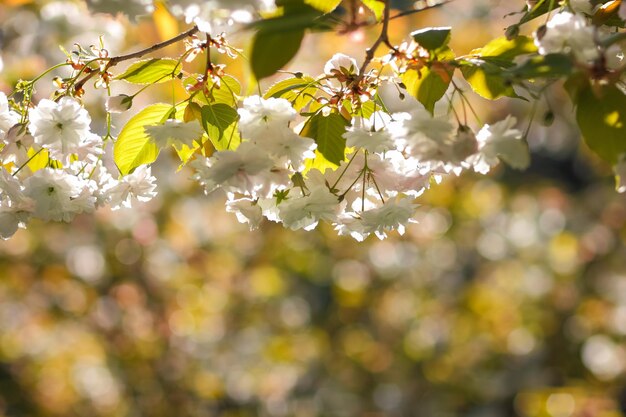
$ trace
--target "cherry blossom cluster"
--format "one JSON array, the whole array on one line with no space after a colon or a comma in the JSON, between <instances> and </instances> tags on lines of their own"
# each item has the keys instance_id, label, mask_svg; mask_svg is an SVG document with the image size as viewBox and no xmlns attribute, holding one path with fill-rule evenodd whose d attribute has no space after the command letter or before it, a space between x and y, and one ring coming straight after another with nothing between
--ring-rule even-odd
<instances>
[{"instance_id":1,"label":"cherry blossom cluster","mask_svg":"<svg viewBox=\"0 0 626 417\"><path fill-rule=\"evenodd\" d=\"M579 64L591 66L600 65L606 70L613 71L622 69L626 64L624 52L619 43L614 43L606 48L602 48L601 41L612 34L606 29L597 27L591 24L591 17L601 4L595 5L589 0L569 0L570 10L563 10L553 15L548 22L535 33L535 43L541 56L553 53L562 53L571 54ZM622 3L619 12L621 18L626 20L626 3Z\"/></svg>"},{"instance_id":2,"label":"cherry blossom cluster","mask_svg":"<svg viewBox=\"0 0 626 417\"><path fill-rule=\"evenodd\" d=\"M516 121L512 116L492 125L485 125L476 135L469 126L455 126L447 116L434 117L422 107L408 113L387 114L378 110L368 118L353 118L345 134L347 155L336 169L306 169L306 161L316 157L314 140L297 135L289 125L298 115L288 100L277 98L264 99L255 95L246 99L239 110L242 144L234 150L218 151L209 157L195 160L192 164L196 171L195 177L209 193L219 189L227 195L227 210L236 214L238 220L254 229L259 226L263 218L282 223L286 228L312 230L321 220L331 223L340 235L350 235L360 241L373 233L381 239L394 229L403 234L406 223L410 223L417 207L414 200L428 188L432 180L439 181L444 174L458 174L466 168L485 174L502 159L514 168L525 168L529 161L528 149L520 131L514 128Z\"/></svg>"},{"instance_id":3,"label":"cherry blossom cluster","mask_svg":"<svg viewBox=\"0 0 626 417\"><path fill-rule=\"evenodd\" d=\"M91 212L100 207L108 205L113 209L130 206L133 200L148 201L156 195L156 185L149 166L142 165L129 175L116 180L103 163L105 140L90 130L91 117L79 102L72 98L64 97L57 101L43 99L22 118L18 113L10 110L6 95L0 93L0 142L3 146L0 152L0 238L9 239L20 227L24 227L32 217L46 221L59 221L70 222L78 214Z\"/></svg>"}]
</instances>

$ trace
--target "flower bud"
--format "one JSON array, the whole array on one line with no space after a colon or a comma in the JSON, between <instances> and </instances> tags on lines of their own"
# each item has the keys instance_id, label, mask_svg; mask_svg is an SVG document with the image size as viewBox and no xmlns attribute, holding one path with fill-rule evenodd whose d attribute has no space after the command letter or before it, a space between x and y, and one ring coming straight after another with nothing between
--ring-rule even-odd
<instances>
[{"instance_id":1,"label":"flower bud","mask_svg":"<svg viewBox=\"0 0 626 417\"><path fill-rule=\"evenodd\" d=\"M121 113L131 108L132 106L132 97L124 94L121 94L116 96L112 96L107 99L105 106L107 112L112 113Z\"/></svg>"}]
</instances>

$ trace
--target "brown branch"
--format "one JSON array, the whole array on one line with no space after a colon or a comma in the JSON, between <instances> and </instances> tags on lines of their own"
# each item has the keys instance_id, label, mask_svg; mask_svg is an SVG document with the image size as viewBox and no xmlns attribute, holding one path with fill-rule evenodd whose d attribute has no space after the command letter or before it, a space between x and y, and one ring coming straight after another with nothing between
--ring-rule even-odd
<instances>
[{"instance_id":1,"label":"brown branch","mask_svg":"<svg viewBox=\"0 0 626 417\"><path fill-rule=\"evenodd\" d=\"M83 88L84 84L94 76L97 74L105 74L109 68L114 66L121 62L135 58L139 58L180 41L197 33L199 30L197 26L193 26L192 28L172 38L156 44L142 50L128 54L111 57L101 58L102 61L108 62L104 69L100 71L94 70L88 73L80 80L74 83L73 87L75 91Z\"/></svg>"},{"instance_id":2,"label":"brown branch","mask_svg":"<svg viewBox=\"0 0 626 417\"><path fill-rule=\"evenodd\" d=\"M392 20L403 17L420 12L428 10L442 6L453 1L454 0L444 0L439 3L418 9L407 10L399 13L389 18L389 20Z\"/></svg>"},{"instance_id":3,"label":"brown branch","mask_svg":"<svg viewBox=\"0 0 626 417\"><path fill-rule=\"evenodd\" d=\"M161 42L139 51L132 53L117 56L109 58L108 59L107 69L117 64L117 63L136 58L139 58L175 43L176 43L199 32L198 26L193 26L191 29L165 41Z\"/></svg>"},{"instance_id":4,"label":"brown branch","mask_svg":"<svg viewBox=\"0 0 626 417\"><path fill-rule=\"evenodd\" d=\"M366 54L365 59L362 64L359 70L359 74L354 84L356 85L363 79L365 70L373 59L376 51L381 44L384 44L391 47L393 50L393 45L391 45L388 36L388 31L390 16L390 0L382 0L384 3L384 9L382 22L383 26L381 32L379 36L371 47L366 50Z\"/></svg>"}]
</instances>

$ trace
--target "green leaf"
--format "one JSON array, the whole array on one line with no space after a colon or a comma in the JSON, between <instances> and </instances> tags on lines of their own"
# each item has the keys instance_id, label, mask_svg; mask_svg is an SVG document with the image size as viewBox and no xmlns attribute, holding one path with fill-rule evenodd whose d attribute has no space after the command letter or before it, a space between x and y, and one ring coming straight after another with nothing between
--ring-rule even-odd
<instances>
[{"instance_id":1,"label":"green leaf","mask_svg":"<svg viewBox=\"0 0 626 417\"><path fill-rule=\"evenodd\" d=\"M451 76L446 81L438 74L431 71L427 68L422 68L419 73L415 70L408 70L400 77L407 88L407 92L418 100L429 112L433 113L436 102L443 97L451 81Z\"/></svg>"},{"instance_id":2,"label":"green leaf","mask_svg":"<svg viewBox=\"0 0 626 417\"><path fill-rule=\"evenodd\" d=\"M145 132L145 126L150 125L159 124L165 121L172 112L172 104L158 103L147 107L142 110L130 119L122 129L114 145L114 160L122 175L127 175L140 165L152 163L157 159L160 150Z\"/></svg>"},{"instance_id":3,"label":"green leaf","mask_svg":"<svg viewBox=\"0 0 626 417\"><path fill-rule=\"evenodd\" d=\"M500 37L493 40L488 43L483 47L471 52L474 54L484 57L496 57L503 61L511 61L519 55L534 53L537 49L532 38L525 36L519 36L509 41L506 37Z\"/></svg>"},{"instance_id":4,"label":"green leaf","mask_svg":"<svg viewBox=\"0 0 626 417\"><path fill-rule=\"evenodd\" d=\"M304 75L300 77L295 77L282 80L272 85L266 92L264 96L265 99L272 98L284 98L290 101L296 110L299 111L305 107L313 100L313 96L317 91L316 80L309 76Z\"/></svg>"},{"instance_id":5,"label":"green leaf","mask_svg":"<svg viewBox=\"0 0 626 417\"><path fill-rule=\"evenodd\" d=\"M472 59L463 62L461 69L463 76L477 94L487 99L493 100L504 96L515 97L519 97L515 92L509 80L505 78L503 69L487 60L479 59Z\"/></svg>"},{"instance_id":6,"label":"green leaf","mask_svg":"<svg viewBox=\"0 0 626 417\"><path fill-rule=\"evenodd\" d=\"M576 100L577 104L576 119L586 143L594 152L611 164L617 163L619 155L626 152L626 96L615 85L603 86L593 90L587 83L587 87L580 90Z\"/></svg>"},{"instance_id":7,"label":"green leaf","mask_svg":"<svg viewBox=\"0 0 626 417\"><path fill-rule=\"evenodd\" d=\"M116 79L123 80L136 84L140 84L144 85L164 82L169 80L174 77L180 72L181 66L178 60L162 58L153 58L136 62L129 66L124 73L117 76Z\"/></svg>"},{"instance_id":8,"label":"green leaf","mask_svg":"<svg viewBox=\"0 0 626 417\"><path fill-rule=\"evenodd\" d=\"M304 36L304 29L285 31L261 30L256 34L252 42L251 61L252 70L257 80L273 75L278 70L284 66L295 56L299 49Z\"/></svg>"},{"instance_id":9,"label":"green leaf","mask_svg":"<svg viewBox=\"0 0 626 417\"><path fill-rule=\"evenodd\" d=\"M345 152L346 140L342 135L346 132L346 128L348 124L344 117L337 113L332 113L326 117L320 112L310 118L305 125L300 135L302 136L313 138L317 144L316 154L318 154L327 161L337 166L345 157Z\"/></svg>"},{"instance_id":10,"label":"green leaf","mask_svg":"<svg viewBox=\"0 0 626 417\"><path fill-rule=\"evenodd\" d=\"M451 35L451 27L429 27L411 33L412 38L422 47L430 51L439 49L445 46L449 43Z\"/></svg>"},{"instance_id":11,"label":"green leaf","mask_svg":"<svg viewBox=\"0 0 626 417\"><path fill-rule=\"evenodd\" d=\"M532 20L545 14L557 8L561 7L560 2L551 0L539 0L533 7L528 10L520 20L519 24L522 24Z\"/></svg>"},{"instance_id":12,"label":"green leaf","mask_svg":"<svg viewBox=\"0 0 626 417\"><path fill-rule=\"evenodd\" d=\"M517 66L510 68L505 71L506 78L521 79L550 78L567 77L574 71L574 65L572 60L569 56L562 54L549 54L544 56L542 55L535 56L528 59Z\"/></svg>"},{"instance_id":13,"label":"green leaf","mask_svg":"<svg viewBox=\"0 0 626 417\"><path fill-rule=\"evenodd\" d=\"M312 7L325 13L330 13L338 7L342 0L304 0L304 2Z\"/></svg>"},{"instance_id":14,"label":"green leaf","mask_svg":"<svg viewBox=\"0 0 626 417\"><path fill-rule=\"evenodd\" d=\"M212 80L207 80L206 89L209 91L205 94L204 92L200 92L194 96L194 99L204 104L219 103L227 104L230 106L236 106L237 103L241 94L241 86L238 80L228 74L221 77L221 82L219 87L212 82ZM197 74L186 78L183 82L184 87L190 86L195 84L200 76L201 75Z\"/></svg>"},{"instance_id":15,"label":"green leaf","mask_svg":"<svg viewBox=\"0 0 626 417\"><path fill-rule=\"evenodd\" d=\"M33 173L48 166L50 159L48 150L44 148L36 151L31 146L27 152L29 159L27 166Z\"/></svg>"},{"instance_id":16,"label":"green leaf","mask_svg":"<svg viewBox=\"0 0 626 417\"><path fill-rule=\"evenodd\" d=\"M375 17L378 22L382 19L385 7L385 5L384 1L378 0L362 0L363 5L373 12Z\"/></svg>"},{"instance_id":17,"label":"green leaf","mask_svg":"<svg viewBox=\"0 0 626 417\"><path fill-rule=\"evenodd\" d=\"M234 108L222 103L204 105L201 112L202 116L202 124L212 143L217 150L233 149L237 147L241 141L237 126L238 114Z\"/></svg>"}]
</instances>

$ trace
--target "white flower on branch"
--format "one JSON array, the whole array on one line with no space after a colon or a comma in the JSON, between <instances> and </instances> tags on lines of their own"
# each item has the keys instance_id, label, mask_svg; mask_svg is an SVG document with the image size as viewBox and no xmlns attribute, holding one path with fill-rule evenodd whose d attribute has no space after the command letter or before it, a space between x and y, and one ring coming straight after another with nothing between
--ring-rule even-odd
<instances>
[{"instance_id":1,"label":"white flower on branch","mask_svg":"<svg viewBox=\"0 0 626 417\"><path fill-rule=\"evenodd\" d=\"M253 96L244 98L243 107L238 110L240 116L239 127L243 136L252 140L262 140L266 135L275 133L276 130L287 126L289 122L296 118L297 113L289 101L281 98L274 98L264 99L258 96Z\"/></svg>"},{"instance_id":2,"label":"white flower on branch","mask_svg":"<svg viewBox=\"0 0 626 417\"><path fill-rule=\"evenodd\" d=\"M106 192L110 201L111 209L116 210L123 207L128 208L132 207L132 201L135 200L142 202L147 202L151 200L157 195L156 188L156 181L155 177L151 175L151 168L146 165L141 165L130 174L126 175L116 182L112 182Z\"/></svg>"},{"instance_id":3,"label":"white flower on branch","mask_svg":"<svg viewBox=\"0 0 626 417\"><path fill-rule=\"evenodd\" d=\"M10 109L8 103L7 97L4 93L0 92L0 141L4 141L7 133L13 126L19 122L19 115L15 112Z\"/></svg>"},{"instance_id":4,"label":"white flower on branch","mask_svg":"<svg viewBox=\"0 0 626 417\"><path fill-rule=\"evenodd\" d=\"M523 169L527 168L530 162L530 157L527 145L522 139L522 133L513 127L516 123L516 119L509 115L507 118L492 125L485 125L478 133L476 137L479 144L479 152L466 160L473 168L477 172L484 174L488 173L490 168L498 164L499 158L515 169Z\"/></svg>"},{"instance_id":5,"label":"white flower on branch","mask_svg":"<svg viewBox=\"0 0 626 417\"><path fill-rule=\"evenodd\" d=\"M191 164L197 171L194 177L205 187L205 192L209 193L218 188L222 188L227 192L239 193L248 196L257 197L257 192L263 187L264 183L260 174L270 170L274 164L272 160L260 148L249 142L244 142L234 151L218 151L209 158L199 158Z\"/></svg>"},{"instance_id":6,"label":"white flower on branch","mask_svg":"<svg viewBox=\"0 0 626 417\"><path fill-rule=\"evenodd\" d=\"M594 27L589 25L585 17L568 12L561 12L554 15L548 22L545 27L545 32L538 31L535 35L535 43L537 46L540 54L544 55L552 53L572 53L579 62L586 63L590 63L599 58L599 50L594 38Z\"/></svg>"},{"instance_id":7,"label":"white flower on branch","mask_svg":"<svg viewBox=\"0 0 626 417\"><path fill-rule=\"evenodd\" d=\"M397 142L399 147L406 146L409 153L419 160L424 162L431 161L437 162L450 160L450 147L453 139L454 125L444 116L433 117L427 110L418 108L409 114L406 113L393 115L396 122L392 123L390 127L393 137Z\"/></svg>"},{"instance_id":8,"label":"white flower on branch","mask_svg":"<svg viewBox=\"0 0 626 417\"><path fill-rule=\"evenodd\" d=\"M262 149L272 157L277 165L282 166L290 165L296 171L303 169L303 164L305 159L311 159L315 157L315 150L317 146L314 140L309 138L303 137L293 132L290 128L285 127L281 129L277 129L270 134L256 142L260 149Z\"/></svg>"},{"instance_id":9,"label":"white flower on branch","mask_svg":"<svg viewBox=\"0 0 626 417\"><path fill-rule=\"evenodd\" d=\"M324 185L312 185L307 195L298 197L294 195L283 201L278 205L279 215L280 219L285 227L294 230L300 229L311 230L315 228L320 220L331 222L337 218L339 207L339 200L337 196L333 194Z\"/></svg>"},{"instance_id":10,"label":"white flower on branch","mask_svg":"<svg viewBox=\"0 0 626 417\"><path fill-rule=\"evenodd\" d=\"M88 113L76 100L63 96L58 103L44 98L29 114L30 123L29 129L34 138L35 143L39 144L50 151L52 157L65 162L72 153L76 152L83 139L87 138L90 133L90 117Z\"/></svg>"},{"instance_id":11,"label":"white flower on branch","mask_svg":"<svg viewBox=\"0 0 626 417\"><path fill-rule=\"evenodd\" d=\"M204 130L197 120L193 120L189 122L185 122L174 119L168 119L163 124L151 125L143 127L145 131L160 149L170 144L178 148L184 145L192 147L194 141L202 137Z\"/></svg>"},{"instance_id":12,"label":"white flower on branch","mask_svg":"<svg viewBox=\"0 0 626 417\"><path fill-rule=\"evenodd\" d=\"M376 127L373 122L376 116L372 116L370 119L366 119L358 117L353 119L352 127L351 125L343 135L346 140L346 146L349 148L362 148L373 153L380 153L396 148L390 133L381 122Z\"/></svg>"},{"instance_id":13,"label":"white flower on branch","mask_svg":"<svg viewBox=\"0 0 626 417\"><path fill-rule=\"evenodd\" d=\"M247 223L251 230L257 230L263 218L262 208L254 201L250 199L243 198L241 199L227 201L226 206L226 211L229 212L234 213L240 223Z\"/></svg>"},{"instance_id":14,"label":"white flower on branch","mask_svg":"<svg viewBox=\"0 0 626 417\"><path fill-rule=\"evenodd\" d=\"M324 67L324 73L329 76L336 76L340 74L347 75L359 75L359 68L357 63L355 59L351 57L341 53L337 53L328 61L327 61Z\"/></svg>"},{"instance_id":15,"label":"white flower on branch","mask_svg":"<svg viewBox=\"0 0 626 417\"><path fill-rule=\"evenodd\" d=\"M92 212L95 208L95 198L91 195L87 182L58 169L45 168L38 171L24 181L25 195L34 201L34 216L46 221L62 221L69 222L78 214L85 212Z\"/></svg>"}]
</instances>

